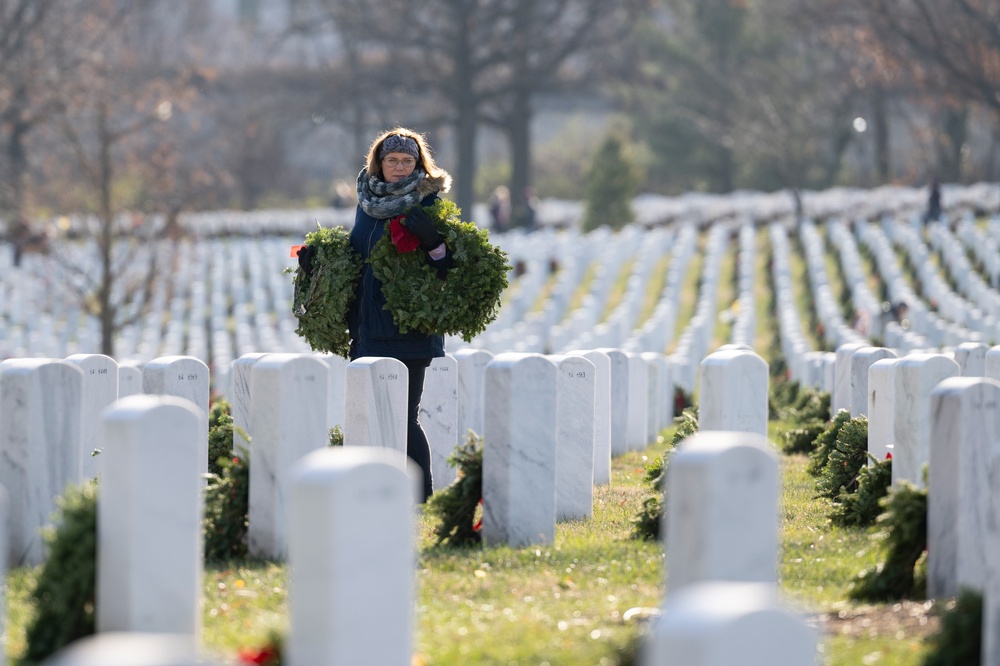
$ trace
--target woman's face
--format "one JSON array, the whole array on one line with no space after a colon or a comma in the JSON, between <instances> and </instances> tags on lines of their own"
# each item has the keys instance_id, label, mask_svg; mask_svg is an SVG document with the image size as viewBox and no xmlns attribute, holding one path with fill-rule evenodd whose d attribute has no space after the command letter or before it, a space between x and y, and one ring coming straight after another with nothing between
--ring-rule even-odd
<instances>
[{"instance_id":1,"label":"woman's face","mask_svg":"<svg viewBox=\"0 0 1000 666\"><path fill-rule=\"evenodd\" d=\"M417 160L412 156L406 153L398 152L392 152L383 157L381 163L384 179L387 183L395 183L409 176L415 168Z\"/></svg>"}]
</instances>

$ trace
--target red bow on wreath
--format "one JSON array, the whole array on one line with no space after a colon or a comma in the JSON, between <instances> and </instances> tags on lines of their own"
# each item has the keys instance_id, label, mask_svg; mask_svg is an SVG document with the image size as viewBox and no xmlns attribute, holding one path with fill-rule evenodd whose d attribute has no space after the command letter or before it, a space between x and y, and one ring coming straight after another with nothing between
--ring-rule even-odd
<instances>
[{"instance_id":1,"label":"red bow on wreath","mask_svg":"<svg viewBox=\"0 0 1000 666\"><path fill-rule=\"evenodd\" d=\"M420 242L418 238L404 226L401 222L404 218L403 214L390 219L390 228L391 240L400 253L409 253L419 248Z\"/></svg>"}]
</instances>

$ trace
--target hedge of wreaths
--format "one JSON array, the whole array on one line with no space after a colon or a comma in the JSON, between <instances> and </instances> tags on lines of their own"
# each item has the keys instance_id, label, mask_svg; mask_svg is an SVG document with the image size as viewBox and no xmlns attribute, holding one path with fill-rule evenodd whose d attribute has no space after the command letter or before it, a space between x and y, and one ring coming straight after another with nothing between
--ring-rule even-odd
<instances>
[{"instance_id":1,"label":"hedge of wreaths","mask_svg":"<svg viewBox=\"0 0 1000 666\"><path fill-rule=\"evenodd\" d=\"M505 252L490 243L488 232L460 219L461 210L451 201L439 200L425 210L441 234L452 255L452 267L441 274L427 262L425 253L417 248L419 244L405 226L405 218L394 218L391 233L385 233L375 245L368 260L375 276L381 281L387 309L402 334L412 330L430 334L460 335L468 343L497 318L510 267ZM350 342L347 326L347 315L361 270L361 260L350 245L348 233L340 228L320 229L306 236L305 244L317 249L310 274L295 270L293 311L298 321L297 333L309 342L313 349L348 356Z\"/></svg>"},{"instance_id":2,"label":"hedge of wreaths","mask_svg":"<svg viewBox=\"0 0 1000 666\"><path fill-rule=\"evenodd\" d=\"M504 252L489 242L488 233L471 223L460 221L460 209L450 200L437 200L432 206L425 208L452 254L453 264L442 279L420 251L409 251L413 244L393 243L393 234L384 234L372 250L369 260L375 275L381 282L386 305L401 333L413 330L428 333L459 335L467 342L482 332L498 316L502 293L508 284L507 275L511 267Z\"/></svg>"}]
</instances>

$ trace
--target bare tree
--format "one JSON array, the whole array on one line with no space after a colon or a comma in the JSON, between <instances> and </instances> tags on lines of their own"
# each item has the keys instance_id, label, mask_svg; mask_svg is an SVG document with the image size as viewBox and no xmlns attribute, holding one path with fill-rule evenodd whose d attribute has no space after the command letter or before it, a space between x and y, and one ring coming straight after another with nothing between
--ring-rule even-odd
<instances>
[{"instance_id":1,"label":"bare tree","mask_svg":"<svg viewBox=\"0 0 1000 666\"><path fill-rule=\"evenodd\" d=\"M85 242L95 245L100 269L94 275L85 265L63 260L62 267L77 275L73 282L83 309L98 319L101 333L101 352L113 356L116 331L142 317L150 286L160 268L153 253L137 251L161 235L167 221L176 215L181 204L177 197L179 178L176 121L190 106L196 95L197 73L180 60L163 60L164 52L178 58L178 51L161 47L157 40L171 37L159 28L169 12L177 13L177 4L164 2L124 3L96 0L79 4L84 11L76 16L77 31L85 35L102 34L101 47L88 52L61 83L49 144L63 146L68 152L63 159L51 159L45 166L52 181L79 194L67 202L76 211L87 213L91 222L85 232ZM79 187L66 187L75 181Z\"/></svg>"}]
</instances>

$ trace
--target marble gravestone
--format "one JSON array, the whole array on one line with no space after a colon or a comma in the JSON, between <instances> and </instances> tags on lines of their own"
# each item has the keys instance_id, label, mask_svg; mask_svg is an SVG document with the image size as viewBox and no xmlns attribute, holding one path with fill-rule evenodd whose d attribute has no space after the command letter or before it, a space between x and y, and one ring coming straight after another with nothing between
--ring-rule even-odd
<instances>
[{"instance_id":1,"label":"marble gravestone","mask_svg":"<svg viewBox=\"0 0 1000 666\"><path fill-rule=\"evenodd\" d=\"M138 361L125 360L118 364L118 398L123 398L129 395L143 394L142 373L142 366Z\"/></svg>"},{"instance_id":2,"label":"marble gravestone","mask_svg":"<svg viewBox=\"0 0 1000 666\"><path fill-rule=\"evenodd\" d=\"M443 357L434 358L426 371L419 412L419 420L425 432L430 448L433 486L435 492L448 486L454 481L458 471L448 463L448 459L460 443L458 425L458 364L454 357L447 355Z\"/></svg>"},{"instance_id":3,"label":"marble gravestone","mask_svg":"<svg viewBox=\"0 0 1000 666\"><path fill-rule=\"evenodd\" d=\"M76 364L54 359L7 359L0 364L0 483L8 492L10 499L7 540L8 549L7 560L10 566L41 564L45 558L45 550L40 531L49 521L56 508L56 498L62 495L67 485L82 482L82 460L83 372Z\"/></svg>"},{"instance_id":4,"label":"marble gravestone","mask_svg":"<svg viewBox=\"0 0 1000 666\"><path fill-rule=\"evenodd\" d=\"M485 398L490 407L485 416L483 458L483 510L482 535L484 543L491 545L504 543L517 548L531 544L551 544L554 538L555 524L557 369L553 363L539 354L499 353L486 368Z\"/></svg>"},{"instance_id":5,"label":"marble gravestone","mask_svg":"<svg viewBox=\"0 0 1000 666\"><path fill-rule=\"evenodd\" d=\"M814 666L817 662L817 632L802 617L781 605L774 585L759 583L706 582L691 585L666 598L661 615L655 619L640 651L639 666Z\"/></svg>"},{"instance_id":6,"label":"marble gravestone","mask_svg":"<svg viewBox=\"0 0 1000 666\"><path fill-rule=\"evenodd\" d=\"M316 354L318 358L328 366L328 396L329 404L327 410L327 428L331 429L338 425L342 430L345 422L346 396L346 368L349 360L335 354L323 353L325 354Z\"/></svg>"},{"instance_id":7,"label":"marble gravestone","mask_svg":"<svg viewBox=\"0 0 1000 666\"><path fill-rule=\"evenodd\" d=\"M657 352L642 352L641 357L647 362L648 377L647 442L654 443L663 429L671 425L672 417L672 381L670 377L670 369L665 355Z\"/></svg>"},{"instance_id":8,"label":"marble gravestone","mask_svg":"<svg viewBox=\"0 0 1000 666\"><path fill-rule=\"evenodd\" d=\"M835 353L833 388L831 395L831 416L835 416L842 409L851 410L851 386L852 368L851 359L855 351L866 346L861 343L852 342L841 344L837 349Z\"/></svg>"},{"instance_id":9,"label":"marble gravestone","mask_svg":"<svg viewBox=\"0 0 1000 666\"><path fill-rule=\"evenodd\" d=\"M686 586L700 582L717 581L777 583L779 482L777 458L765 437L757 433L709 431L701 430L680 443L667 468L666 507L662 532L665 536L668 571L667 584L669 596Z\"/></svg>"},{"instance_id":10,"label":"marble gravestone","mask_svg":"<svg viewBox=\"0 0 1000 666\"><path fill-rule=\"evenodd\" d=\"M768 411L768 363L756 353L742 350L725 350L711 353L702 360L700 368L699 411L699 431L718 431L751 432L766 436Z\"/></svg>"},{"instance_id":11,"label":"marble gravestone","mask_svg":"<svg viewBox=\"0 0 1000 666\"><path fill-rule=\"evenodd\" d=\"M336 447L315 451L298 462L291 473L288 520L289 596L290 631L287 643L287 663L291 666L353 666L359 664L409 664L412 657L413 602L415 585L414 506L420 493L421 473L404 454L388 448Z\"/></svg>"},{"instance_id":12,"label":"marble gravestone","mask_svg":"<svg viewBox=\"0 0 1000 666\"><path fill-rule=\"evenodd\" d=\"M611 456L617 456L629 452L629 420L630 416L629 403L631 397L629 393L630 382L629 377L630 366L627 355L623 351L612 348L602 348L597 351L607 354L610 364L610 387L611 401L610 408Z\"/></svg>"},{"instance_id":13,"label":"marble gravestone","mask_svg":"<svg viewBox=\"0 0 1000 666\"><path fill-rule=\"evenodd\" d=\"M391 448L406 454L407 422L408 371L402 362L394 358L371 357L361 357L348 364L346 375L346 414L344 432L344 444L348 446L373 446Z\"/></svg>"},{"instance_id":14,"label":"marble gravestone","mask_svg":"<svg viewBox=\"0 0 1000 666\"><path fill-rule=\"evenodd\" d=\"M868 453L878 460L883 460L892 453L894 446L894 429L895 407L894 403L895 381L894 369L897 359L889 358L874 362L868 369L868 405L867 409L868 427Z\"/></svg>"},{"instance_id":15,"label":"marble gravestone","mask_svg":"<svg viewBox=\"0 0 1000 666\"><path fill-rule=\"evenodd\" d=\"M595 367L594 453L594 484L599 486L611 484L611 396L610 359L606 353L595 350L576 350L568 352L568 356L582 356L591 362Z\"/></svg>"},{"instance_id":16,"label":"marble gravestone","mask_svg":"<svg viewBox=\"0 0 1000 666\"><path fill-rule=\"evenodd\" d=\"M82 391L82 448L81 457L83 479L91 479L97 477L100 467L99 416L102 410L117 400L119 396L119 367L116 361L110 357L99 354L75 354L64 359L68 362L76 364L83 373Z\"/></svg>"},{"instance_id":17,"label":"marble gravestone","mask_svg":"<svg viewBox=\"0 0 1000 666\"><path fill-rule=\"evenodd\" d=\"M980 377L950 377L939 383L931 393L930 446L927 519L928 556L927 565L927 593L929 598L953 597L964 587L984 593L987 581L988 561L997 555L988 551L986 538L990 509L989 473L991 456L1000 439L1000 382Z\"/></svg>"},{"instance_id":18,"label":"marble gravestone","mask_svg":"<svg viewBox=\"0 0 1000 666\"><path fill-rule=\"evenodd\" d=\"M886 359L893 359L897 357L892 350L881 347L861 347L854 352L850 359L851 369L850 375L851 389L850 411L852 418L868 414L868 404L870 395L868 390L869 368L878 361Z\"/></svg>"},{"instance_id":19,"label":"marble gravestone","mask_svg":"<svg viewBox=\"0 0 1000 666\"><path fill-rule=\"evenodd\" d=\"M986 377L1000 381L1000 344L992 347L986 352L984 360L984 372Z\"/></svg>"},{"instance_id":20,"label":"marble gravestone","mask_svg":"<svg viewBox=\"0 0 1000 666\"><path fill-rule=\"evenodd\" d=\"M197 636L200 630L203 563L202 511L201 409L188 400L172 396L136 395L119 400L104 413L101 424L101 437L104 447L98 504L96 628L98 632L121 631L179 633Z\"/></svg>"},{"instance_id":21,"label":"marble gravestone","mask_svg":"<svg viewBox=\"0 0 1000 666\"><path fill-rule=\"evenodd\" d=\"M647 363L639 353L626 352L628 367L628 381L627 428L627 449L631 451L640 451L646 448L649 442L647 438L648 427L649 383L649 373Z\"/></svg>"},{"instance_id":22,"label":"marble gravestone","mask_svg":"<svg viewBox=\"0 0 1000 666\"><path fill-rule=\"evenodd\" d=\"M1000 559L993 557L987 561L987 581L983 599L983 629L982 664L1000 664ZM990 499L989 512L990 519L986 522L986 546L989 553L1000 553L1000 446L994 445L989 451L989 495Z\"/></svg>"},{"instance_id":23,"label":"marble gravestone","mask_svg":"<svg viewBox=\"0 0 1000 666\"><path fill-rule=\"evenodd\" d=\"M484 426L484 398L485 370L487 365L493 358L493 354L484 350L468 348L457 350L454 354L458 367L458 402L457 413L459 438L463 442L469 429L478 435L482 435Z\"/></svg>"},{"instance_id":24,"label":"marble gravestone","mask_svg":"<svg viewBox=\"0 0 1000 666\"><path fill-rule=\"evenodd\" d=\"M954 360L958 363L960 370L960 375L967 377L982 377L986 376L985 367L986 354L990 348L985 344L980 342L962 342L954 349Z\"/></svg>"},{"instance_id":25,"label":"marble gravestone","mask_svg":"<svg viewBox=\"0 0 1000 666\"><path fill-rule=\"evenodd\" d=\"M151 632L103 632L78 639L65 647L45 662L45 666L222 666L219 662L208 660L200 654L198 637L192 635Z\"/></svg>"},{"instance_id":26,"label":"marble gravestone","mask_svg":"<svg viewBox=\"0 0 1000 666\"><path fill-rule=\"evenodd\" d=\"M912 353L897 360L894 367L894 419L893 423L894 439L892 474L892 481L895 485L904 479L920 487L925 487L924 466L930 460L930 423L931 393L938 383L949 377L959 376L959 365L942 354Z\"/></svg>"},{"instance_id":27,"label":"marble gravestone","mask_svg":"<svg viewBox=\"0 0 1000 666\"><path fill-rule=\"evenodd\" d=\"M557 521L578 520L590 517L593 512L594 462L594 431L595 365L581 356L548 356L557 368L557 403L555 511Z\"/></svg>"},{"instance_id":28,"label":"marble gravestone","mask_svg":"<svg viewBox=\"0 0 1000 666\"><path fill-rule=\"evenodd\" d=\"M313 355L277 353L264 356L252 367L251 390L253 398L251 409L252 457L250 468L247 542L250 555L278 560L285 558L287 544L287 526L285 518L288 474L298 460L313 451L328 446L327 414L328 366Z\"/></svg>"},{"instance_id":29,"label":"marble gravestone","mask_svg":"<svg viewBox=\"0 0 1000 666\"><path fill-rule=\"evenodd\" d=\"M269 354L258 352L250 352L242 355L232 362L230 394L231 398L231 416L233 420L233 452L238 454L241 448L250 449L253 435L251 431L252 397L252 372L254 365Z\"/></svg>"},{"instance_id":30,"label":"marble gravestone","mask_svg":"<svg viewBox=\"0 0 1000 666\"><path fill-rule=\"evenodd\" d=\"M189 400L201 409L204 416L202 424L204 435L201 439L203 468L202 473L207 473L208 447L208 415L210 408L210 374L207 365L198 358L187 356L166 356L151 360L143 367L143 393L153 395L171 395Z\"/></svg>"}]
</instances>

